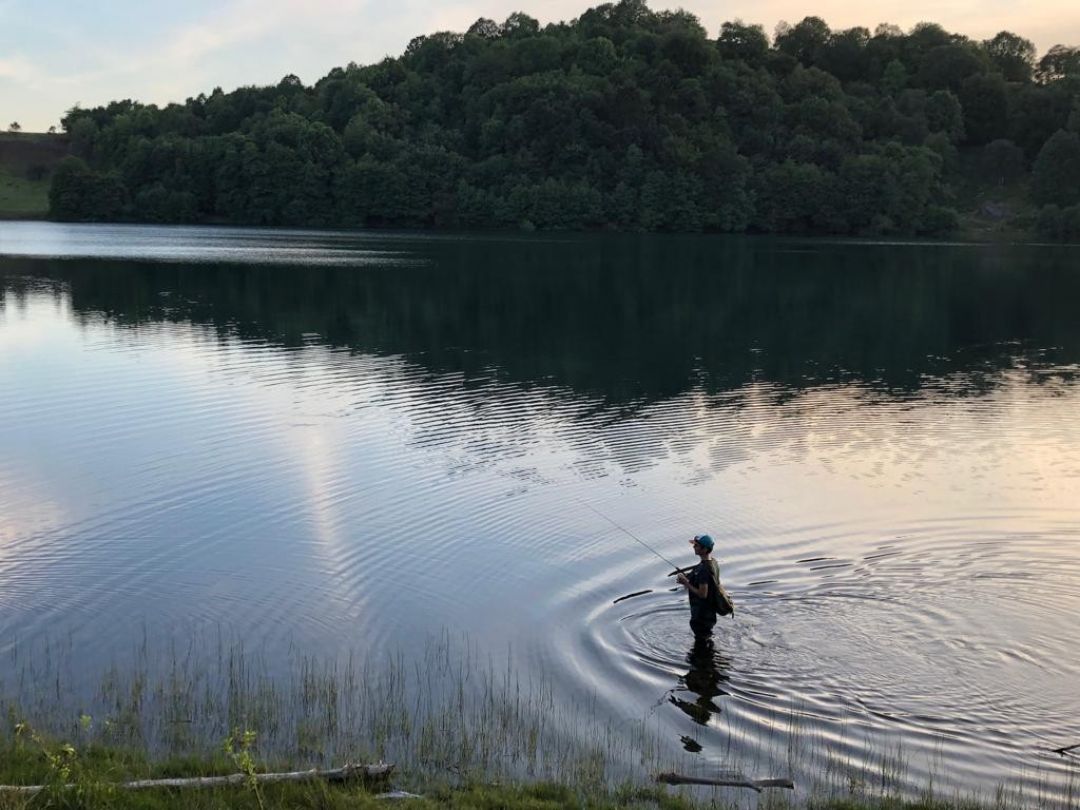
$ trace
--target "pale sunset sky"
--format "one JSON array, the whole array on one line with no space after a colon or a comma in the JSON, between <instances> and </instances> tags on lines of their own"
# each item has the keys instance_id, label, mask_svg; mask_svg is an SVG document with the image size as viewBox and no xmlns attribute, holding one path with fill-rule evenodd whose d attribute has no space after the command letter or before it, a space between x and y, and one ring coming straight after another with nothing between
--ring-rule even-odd
<instances>
[{"instance_id":1,"label":"pale sunset sky","mask_svg":"<svg viewBox=\"0 0 1080 810\"><path fill-rule=\"evenodd\" d=\"M169 4L146 0L0 0L0 128L18 120L24 131L44 131L77 102L86 108L125 98L159 104L182 100L219 86L228 91L242 85L267 85L292 72L310 85L333 68L354 61L362 65L400 54L413 36L442 30L463 31L480 16L500 21L520 10L544 22L572 19L597 2L581 0L471 0L467 2L434 2L430 0L197 0ZM1080 45L1080 0L882 0L876 3L856 3L849 0L732 0L728 2L651 0L653 10L683 8L697 15L713 37L723 21L737 19L762 25L770 35L779 21L796 22L808 15L821 16L834 29L892 23L906 30L920 21L938 22L948 30L981 40L1007 29L1034 41L1040 55L1054 44Z\"/></svg>"}]
</instances>

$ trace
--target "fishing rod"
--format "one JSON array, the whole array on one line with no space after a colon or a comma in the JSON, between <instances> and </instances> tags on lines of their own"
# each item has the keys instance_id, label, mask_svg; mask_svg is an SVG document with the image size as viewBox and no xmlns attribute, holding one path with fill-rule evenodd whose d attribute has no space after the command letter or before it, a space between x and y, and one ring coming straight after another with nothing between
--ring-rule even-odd
<instances>
[{"instance_id":1,"label":"fishing rod","mask_svg":"<svg viewBox=\"0 0 1080 810\"><path fill-rule=\"evenodd\" d=\"M584 501L578 500L581 504L609 522L617 528L629 536L656 556L673 568L677 573L684 573L683 569L673 563L640 538L608 516L597 509L590 504Z\"/></svg>"}]
</instances>

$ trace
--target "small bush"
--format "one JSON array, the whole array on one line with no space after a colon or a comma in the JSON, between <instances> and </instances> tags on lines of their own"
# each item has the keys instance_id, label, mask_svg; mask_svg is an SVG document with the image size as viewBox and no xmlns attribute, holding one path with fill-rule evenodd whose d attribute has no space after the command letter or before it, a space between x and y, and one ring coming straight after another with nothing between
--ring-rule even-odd
<instances>
[{"instance_id":1,"label":"small bush","mask_svg":"<svg viewBox=\"0 0 1080 810\"><path fill-rule=\"evenodd\" d=\"M959 226L959 219L956 211L949 207L932 205L927 207L921 218L919 231L923 234L933 236L943 236L955 232Z\"/></svg>"},{"instance_id":2,"label":"small bush","mask_svg":"<svg viewBox=\"0 0 1080 810\"><path fill-rule=\"evenodd\" d=\"M1054 204L1048 204L1041 209L1038 216L1036 227L1038 234L1044 238L1056 240L1062 238L1062 213L1060 207Z\"/></svg>"}]
</instances>

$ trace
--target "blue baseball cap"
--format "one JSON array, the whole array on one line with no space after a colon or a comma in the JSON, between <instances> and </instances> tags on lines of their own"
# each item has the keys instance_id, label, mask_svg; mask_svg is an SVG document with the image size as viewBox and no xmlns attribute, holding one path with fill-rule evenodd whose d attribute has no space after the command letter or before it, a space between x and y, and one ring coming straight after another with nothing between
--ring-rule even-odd
<instances>
[{"instance_id":1,"label":"blue baseball cap","mask_svg":"<svg viewBox=\"0 0 1080 810\"><path fill-rule=\"evenodd\" d=\"M708 534L702 534L694 537L691 542L695 542L708 551L711 552L714 547L714 541Z\"/></svg>"}]
</instances>

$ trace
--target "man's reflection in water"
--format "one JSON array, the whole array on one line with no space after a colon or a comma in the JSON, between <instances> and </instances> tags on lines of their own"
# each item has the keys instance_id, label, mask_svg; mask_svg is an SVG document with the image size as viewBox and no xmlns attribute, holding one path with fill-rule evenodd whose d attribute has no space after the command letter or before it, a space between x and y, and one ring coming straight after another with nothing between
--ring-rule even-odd
<instances>
[{"instance_id":1,"label":"man's reflection in water","mask_svg":"<svg viewBox=\"0 0 1080 810\"><path fill-rule=\"evenodd\" d=\"M715 650L712 638L697 638L686 657L690 670L679 678L680 682L670 697L670 701L699 725L706 726L710 717L722 711L714 699L730 693L721 688L721 683L730 680L727 672L731 661ZM701 751L700 743L688 736L683 736L682 741L685 749L692 752ZM687 697L679 697L680 692ZM690 695L697 696L690 700Z\"/></svg>"}]
</instances>

